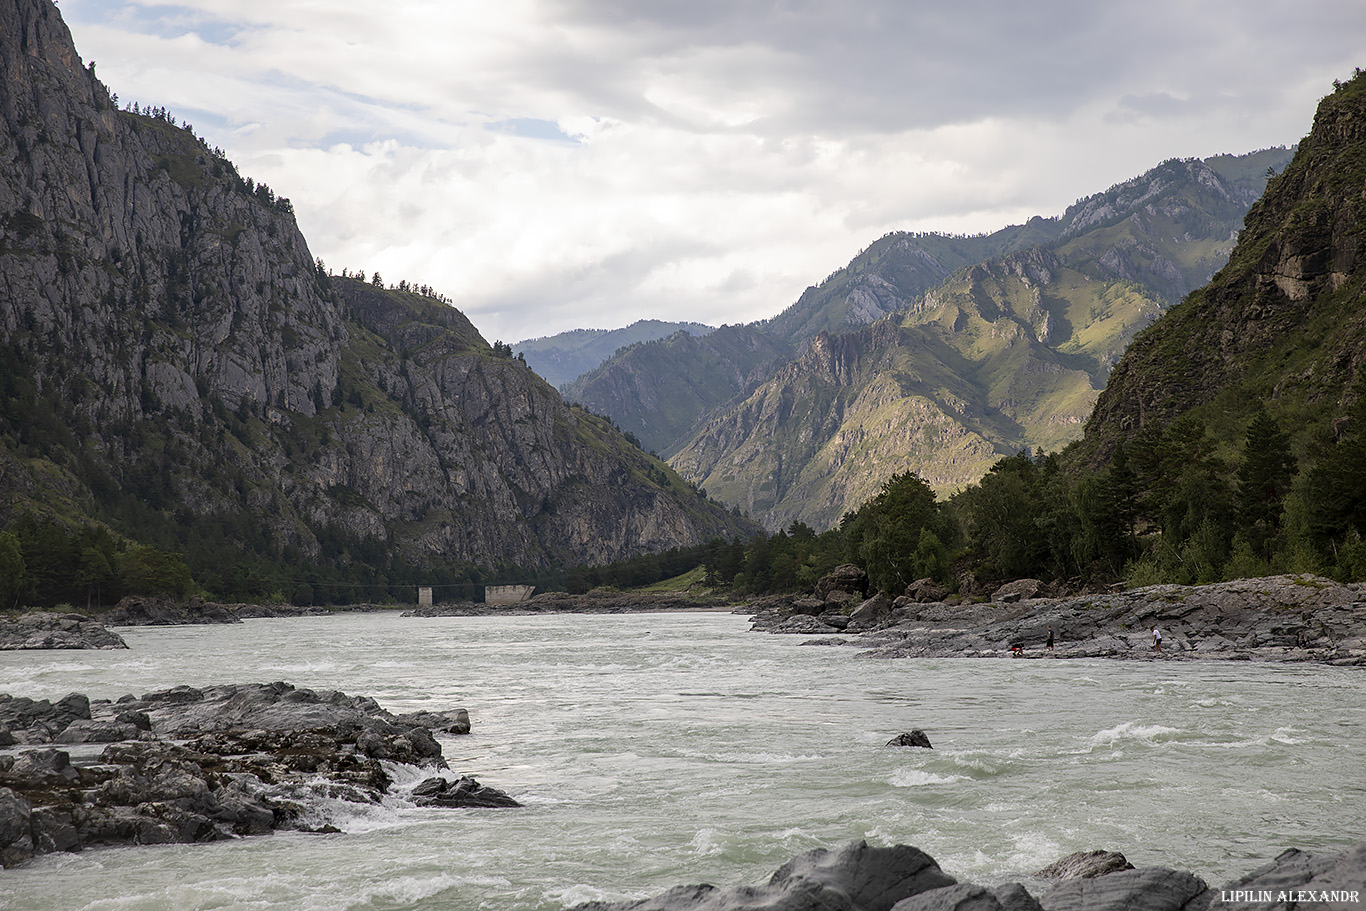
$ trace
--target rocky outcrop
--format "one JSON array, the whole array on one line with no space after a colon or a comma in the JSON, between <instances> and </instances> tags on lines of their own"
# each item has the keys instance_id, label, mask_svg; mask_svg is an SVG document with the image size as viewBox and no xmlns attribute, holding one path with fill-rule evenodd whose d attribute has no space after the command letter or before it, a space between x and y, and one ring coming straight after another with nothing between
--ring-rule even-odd
<instances>
[{"instance_id":1,"label":"rocky outcrop","mask_svg":"<svg viewBox=\"0 0 1366 911\"><path fill-rule=\"evenodd\" d=\"M875 629L837 628L814 617L797 617L791 609L770 608L753 617L754 630L815 633L860 632L860 636L841 641L865 648L867 657L983 657L1187 659L1314 661L1346 665L1366 665L1366 585L1343 585L1311 575L1256 578L1202 586L1157 585L1125 592L1056 599L1035 599L1004 603L918 603L900 600ZM1162 653L1153 650L1152 627L1162 630ZM1053 651L1044 649L1050 626L1056 637Z\"/></svg>"},{"instance_id":2,"label":"rocky outcrop","mask_svg":"<svg viewBox=\"0 0 1366 911\"><path fill-rule=\"evenodd\" d=\"M71 613L31 612L7 619L0 619L0 650L45 649L123 649L128 647L125 641L102 624L83 615Z\"/></svg>"},{"instance_id":3,"label":"rocky outcrop","mask_svg":"<svg viewBox=\"0 0 1366 911\"><path fill-rule=\"evenodd\" d=\"M113 609L100 613L100 622L114 626L147 626L237 623L242 621L236 613L223 605L196 599L184 603L160 599L129 596L121 599Z\"/></svg>"},{"instance_id":4,"label":"rocky outcrop","mask_svg":"<svg viewBox=\"0 0 1366 911\"><path fill-rule=\"evenodd\" d=\"M1346 909L1357 906L1366 890L1366 842L1335 856L1286 852L1270 864L1216 893L1194 874L1167 868L1122 869L1063 881L1035 898L1022 883L1009 883L992 888L958 881L941 870L932 858L912 846L873 848L860 840L834 851L816 850L792 859L763 886L718 888L710 885L679 886L656 897L639 901L595 902L576 906L575 911L1134 911L1204 911L1217 903L1232 902L1261 911L1305 906Z\"/></svg>"},{"instance_id":5,"label":"rocky outcrop","mask_svg":"<svg viewBox=\"0 0 1366 911\"><path fill-rule=\"evenodd\" d=\"M110 702L73 694L56 703L0 695L0 738L26 745L110 743L93 763L73 762L68 752L52 747L22 749L0 755L0 863L8 866L39 854L103 845L203 842L286 829L317 830L322 798L372 804L387 795L432 807L517 807L511 796L464 776L453 780L437 773L406 794L396 794L383 762L413 765L439 772L448 768L433 731L449 734L469 733L469 715L462 709L394 716L369 698L276 683L176 688Z\"/></svg>"},{"instance_id":6,"label":"rocky outcrop","mask_svg":"<svg viewBox=\"0 0 1366 911\"><path fill-rule=\"evenodd\" d=\"M104 516L121 533L163 529L156 546L182 548L195 575L233 576L232 558L249 567L285 556L299 568L325 559L419 566L603 563L732 535L753 527L688 486L603 419L570 407L522 362L494 351L461 313L433 296L331 274L310 253L286 199L238 174L233 164L162 110L123 110L80 58L51 0L0 0L0 301L0 345L15 406L0 415L1 438L27 441L23 460L0 458L0 527L28 509L45 516L52 506Z\"/></svg>"}]
</instances>

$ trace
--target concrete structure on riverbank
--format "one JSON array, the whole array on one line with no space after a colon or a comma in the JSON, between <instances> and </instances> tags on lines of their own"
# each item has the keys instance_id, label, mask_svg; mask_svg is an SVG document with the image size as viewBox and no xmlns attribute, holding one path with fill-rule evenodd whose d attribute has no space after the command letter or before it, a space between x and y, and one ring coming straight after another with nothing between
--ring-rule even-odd
<instances>
[{"instance_id":1,"label":"concrete structure on riverbank","mask_svg":"<svg viewBox=\"0 0 1366 911\"><path fill-rule=\"evenodd\" d=\"M522 603L530 599L535 589L535 585L487 585L485 589L485 604L490 605L505 605Z\"/></svg>"}]
</instances>

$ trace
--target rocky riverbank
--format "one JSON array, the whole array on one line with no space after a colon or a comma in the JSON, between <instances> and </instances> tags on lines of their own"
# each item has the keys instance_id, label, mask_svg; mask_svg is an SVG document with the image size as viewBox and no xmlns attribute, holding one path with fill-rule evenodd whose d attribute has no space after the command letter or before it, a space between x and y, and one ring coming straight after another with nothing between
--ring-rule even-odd
<instances>
[{"instance_id":1,"label":"rocky riverbank","mask_svg":"<svg viewBox=\"0 0 1366 911\"><path fill-rule=\"evenodd\" d=\"M905 844L879 849L859 840L835 850L820 849L798 856L778 870L765 885L722 888L706 885L679 886L660 895L639 901L586 903L573 911L1133 911L1202 911L1231 903L1242 911L1304 908L1359 909L1366 892L1366 841L1339 854L1309 854L1292 849L1233 883L1215 890L1194 874L1164 867L1131 868L1120 855L1106 854L1103 863L1072 864L1061 874L1042 870L1032 883L1038 896L1020 882L991 887L962 882L945 873L929 855ZM1121 864L1107 863L1117 857Z\"/></svg>"},{"instance_id":2,"label":"rocky riverbank","mask_svg":"<svg viewBox=\"0 0 1366 911\"><path fill-rule=\"evenodd\" d=\"M9 618L0 618L0 650L65 649L128 649L125 641L102 624L78 613L30 612Z\"/></svg>"},{"instance_id":3,"label":"rocky riverbank","mask_svg":"<svg viewBox=\"0 0 1366 911\"><path fill-rule=\"evenodd\" d=\"M1343 665L1366 665L1366 586L1341 584L1313 575L1286 575L1199 586L1158 585L1126 591L1066 597L1035 597L1041 585L1028 579L997 591L990 602L958 604L944 599L944 593L920 582L895 599L881 593L869 598L857 597L856 578L832 600L818 594L767 605L754 618L754 629L778 633L834 634L830 642L859 646L867 657L970 657L1191 659L1311 661ZM1154 647L1153 627L1161 631L1161 652ZM1054 647L1047 646L1051 629Z\"/></svg>"},{"instance_id":4,"label":"rocky riverbank","mask_svg":"<svg viewBox=\"0 0 1366 911\"><path fill-rule=\"evenodd\" d=\"M212 841L279 830L334 831L319 808L324 799L375 805L388 795L427 807L517 807L516 800L471 778L451 776L436 735L469 734L471 722L465 709L393 715L372 699L275 683L177 688L109 702L74 693L56 702L0 695L0 753L0 864L11 866L38 854L80 850L90 846ZM408 764L431 773L411 790L396 795L386 763ZM93 757L88 760L71 758L77 750Z\"/></svg>"}]
</instances>

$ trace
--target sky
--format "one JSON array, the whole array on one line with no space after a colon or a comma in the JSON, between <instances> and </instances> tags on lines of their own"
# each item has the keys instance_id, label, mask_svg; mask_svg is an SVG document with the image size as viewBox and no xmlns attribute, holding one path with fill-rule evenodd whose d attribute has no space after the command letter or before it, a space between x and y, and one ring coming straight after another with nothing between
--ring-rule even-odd
<instances>
[{"instance_id":1,"label":"sky","mask_svg":"<svg viewBox=\"0 0 1366 911\"><path fill-rule=\"evenodd\" d=\"M311 251L331 268L431 286L451 299L490 340L518 341L576 328L616 328L643 318L734 324L771 317L891 230L984 233L1065 207L1167 160L1291 145L1308 132L1317 100L1366 63L1366 4L1356 0L1011 0L368 0L193 0L172 4L117 0L60 0L79 52L121 101L168 108L255 180L290 198Z\"/></svg>"}]
</instances>

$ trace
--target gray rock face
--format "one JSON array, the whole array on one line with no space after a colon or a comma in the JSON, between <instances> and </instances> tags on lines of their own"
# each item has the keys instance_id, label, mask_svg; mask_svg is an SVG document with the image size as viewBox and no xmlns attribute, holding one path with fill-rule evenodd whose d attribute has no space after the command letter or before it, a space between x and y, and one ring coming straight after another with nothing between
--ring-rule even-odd
<instances>
[{"instance_id":1,"label":"gray rock face","mask_svg":"<svg viewBox=\"0 0 1366 911\"><path fill-rule=\"evenodd\" d=\"M37 854L101 845L197 842L264 833L280 828L305 828L305 809L323 797L376 804L392 787L381 761L403 763L437 771L447 767L433 732L469 733L469 715L464 709L393 716L371 699L331 691L317 692L277 683L172 689L108 703L73 694L56 703L0 695L0 721L22 744L111 742L93 765L74 765L67 752L50 747L0 754L0 863L11 866ZM510 795L466 777L452 782L439 775L427 779L411 796L416 805L440 807L517 807Z\"/></svg>"},{"instance_id":2,"label":"gray rock face","mask_svg":"<svg viewBox=\"0 0 1366 911\"><path fill-rule=\"evenodd\" d=\"M127 644L121 637L105 628L103 624L78 614L60 614L48 612L34 612L20 615L13 619L0 619L0 650L61 649L127 649Z\"/></svg>"}]
</instances>

